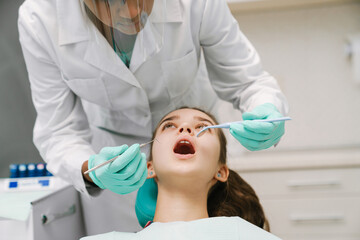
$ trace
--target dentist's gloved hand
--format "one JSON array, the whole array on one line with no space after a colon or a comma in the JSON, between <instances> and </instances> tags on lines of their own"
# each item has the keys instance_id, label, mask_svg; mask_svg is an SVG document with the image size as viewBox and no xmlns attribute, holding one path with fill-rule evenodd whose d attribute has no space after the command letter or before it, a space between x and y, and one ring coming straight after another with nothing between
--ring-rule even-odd
<instances>
[{"instance_id":1,"label":"dentist's gloved hand","mask_svg":"<svg viewBox=\"0 0 360 240\"><path fill-rule=\"evenodd\" d=\"M256 107L250 112L246 112L242 115L244 122L241 124L230 124L230 133L247 149L252 151L256 151L266 149L270 147L279 142L280 139L285 132L284 127L284 121L279 122L269 123L263 122L247 121L245 120L264 119L269 119L283 117L282 115L273 104L269 103L265 103Z\"/></svg>"},{"instance_id":2,"label":"dentist's gloved hand","mask_svg":"<svg viewBox=\"0 0 360 240\"><path fill-rule=\"evenodd\" d=\"M116 160L94 171L89 173L90 177L96 185L103 189L108 189L118 194L126 194L134 191L140 188L145 182L147 175L146 157L144 153L141 152L139 144L135 144L130 147L126 145L115 147L106 147L102 149L99 154L90 156L88 163L88 169L98 165L120 154L121 154Z\"/></svg>"}]
</instances>

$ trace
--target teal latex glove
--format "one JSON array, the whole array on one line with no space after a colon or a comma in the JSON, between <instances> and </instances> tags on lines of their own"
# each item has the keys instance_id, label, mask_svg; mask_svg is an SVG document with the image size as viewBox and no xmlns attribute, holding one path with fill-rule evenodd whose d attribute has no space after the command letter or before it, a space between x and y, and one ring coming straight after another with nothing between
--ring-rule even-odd
<instances>
[{"instance_id":1,"label":"teal latex glove","mask_svg":"<svg viewBox=\"0 0 360 240\"><path fill-rule=\"evenodd\" d=\"M241 124L230 124L230 133L247 149L252 151L256 151L266 149L270 147L279 142L285 131L284 128L284 122L276 122L272 123L260 122L248 121L246 120L263 119L269 119L283 117L282 115L273 104L269 103L265 103L256 107L250 112L246 112L242 115L244 122Z\"/></svg>"},{"instance_id":2,"label":"teal latex glove","mask_svg":"<svg viewBox=\"0 0 360 240\"><path fill-rule=\"evenodd\" d=\"M89 173L90 177L96 185L103 189L108 189L118 194L126 194L134 191L140 188L145 182L147 175L146 157L144 153L141 153L139 144L135 144L130 147L124 145L117 147L106 147L102 149L99 154L90 156L88 163L88 168L90 169L120 154L118 158L109 164Z\"/></svg>"}]
</instances>

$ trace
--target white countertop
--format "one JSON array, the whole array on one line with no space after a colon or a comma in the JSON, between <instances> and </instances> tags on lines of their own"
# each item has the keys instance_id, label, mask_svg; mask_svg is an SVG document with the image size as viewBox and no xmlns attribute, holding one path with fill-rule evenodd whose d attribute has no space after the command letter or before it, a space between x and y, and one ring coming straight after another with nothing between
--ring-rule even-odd
<instances>
[{"instance_id":1,"label":"white countertop","mask_svg":"<svg viewBox=\"0 0 360 240\"><path fill-rule=\"evenodd\" d=\"M264 171L286 170L305 169L334 168L345 168L360 167L360 147L356 148L330 149L324 150L290 151L276 151L252 152L246 153L239 157L229 159L229 164L230 168L236 171L241 172Z\"/></svg>"}]
</instances>

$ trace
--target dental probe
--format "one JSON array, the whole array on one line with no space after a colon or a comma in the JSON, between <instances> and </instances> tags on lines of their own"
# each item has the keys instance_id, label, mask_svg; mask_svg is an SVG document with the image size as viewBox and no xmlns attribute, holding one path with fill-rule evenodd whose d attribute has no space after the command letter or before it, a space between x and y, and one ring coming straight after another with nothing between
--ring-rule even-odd
<instances>
[{"instance_id":1,"label":"dental probe","mask_svg":"<svg viewBox=\"0 0 360 240\"><path fill-rule=\"evenodd\" d=\"M216 125L208 126L204 128L196 135L197 137L201 136L204 132L205 131L211 128L230 128L230 124L234 123L238 124L242 124L243 121L238 121L234 122L230 122L218 125ZM282 118L266 119L259 119L251 120L249 121L260 122L270 122L268 123L275 122L291 120L291 118L289 117L280 117Z\"/></svg>"},{"instance_id":2,"label":"dental probe","mask_svg":"<svg viewBox=\"0 0 360 240\"><path fill-rule=\"evenodd\" d=\"M84 172L84 174L87 174L99 168L112 162L120 156L121 154L118 155L112 158L111 159L104 162ZM150 141L145 143L140 144L139 147L141 148L151 143L156 140L157 142L158 140L156 139L154 139Z\"/></svg>"}]
</instances>

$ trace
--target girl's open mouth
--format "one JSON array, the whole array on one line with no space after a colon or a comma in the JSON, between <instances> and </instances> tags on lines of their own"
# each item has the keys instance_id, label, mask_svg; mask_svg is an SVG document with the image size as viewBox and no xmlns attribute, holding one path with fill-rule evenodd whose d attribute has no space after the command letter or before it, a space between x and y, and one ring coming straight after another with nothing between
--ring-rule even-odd
<instances>
[{"instance_id":1,"label":"girl's open mouth","mask_svg":"<svg viewBox=\"0 0 360 240\"><path fill-rule=\"evenodd\" d=\"M174 153L183 155L187 155L191 154L192 156L196 152L194 147L190 140L186 139L187 138L183 138L179 140L178 140L173 149Z\"/></svg>"}]
</instances>

